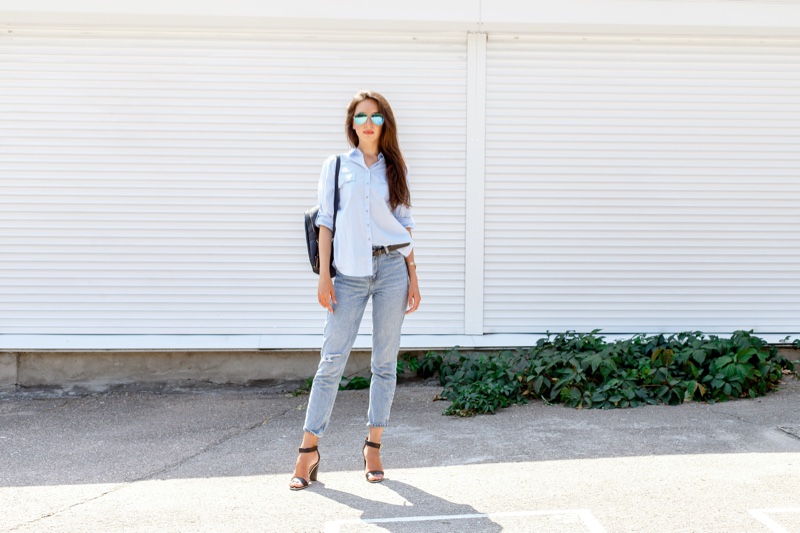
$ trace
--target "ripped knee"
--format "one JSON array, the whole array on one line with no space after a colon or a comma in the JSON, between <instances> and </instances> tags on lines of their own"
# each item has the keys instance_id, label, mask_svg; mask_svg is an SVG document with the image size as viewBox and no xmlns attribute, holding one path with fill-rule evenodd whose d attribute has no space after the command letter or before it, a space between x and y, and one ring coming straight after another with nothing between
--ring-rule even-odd
<instances>
[{"instance_id":1,"label":"ripped knee","mask_svg":"<svg viewBox=\"0 0 800 533\"><path fill-rule=\"evenodd\" d=\"M322 357L322 361L327 363L331 363L335 361L343 355L339 353L334 353L332 354L324 354Z\"/></svg>"}]
</instances>

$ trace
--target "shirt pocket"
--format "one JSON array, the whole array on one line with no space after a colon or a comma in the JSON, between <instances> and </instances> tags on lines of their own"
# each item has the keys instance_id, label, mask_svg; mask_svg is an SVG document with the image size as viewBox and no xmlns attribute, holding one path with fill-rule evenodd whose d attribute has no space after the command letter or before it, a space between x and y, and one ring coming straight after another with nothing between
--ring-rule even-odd
<instances>
[{"instance_id":1,"label":"shirt pocket","mask_svg":"<svg viewBox=\"0 0 800 533\"><path fill-rule=\"evenodd\" d=\"M344 170L340 172L339 181L339 186L340 190L348 186L354 185L357 179L356 173Z\"/></svg>"},{"instance_id":2,"label":"shirt pocket","mask_svg":"<svg viewBox=\"0 0 800 533\"><path fill-rule=\"evenodd\" d=\"M342 211L353 203L362 196L363 188L360 184L360 181L357 173L343 168L339 177L339 210Z\"/></svg>"}]
</instances>

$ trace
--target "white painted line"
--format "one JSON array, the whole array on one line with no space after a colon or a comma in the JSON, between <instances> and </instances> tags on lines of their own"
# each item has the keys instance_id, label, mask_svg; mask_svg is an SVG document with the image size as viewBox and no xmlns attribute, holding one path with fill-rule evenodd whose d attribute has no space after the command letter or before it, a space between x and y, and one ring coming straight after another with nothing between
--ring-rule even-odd
<instances>
[{"instance_id":1,"label":"white painted line","mask_svg":"<svg viewBox=\"0 0 800 533\"><path fill-rule=\"evenodd\" d=\"M749 510L750 514L768 528L772 533L790 533L789 531L768 515L772 514L791 513L796 513L800 514L800 508L778 508L774 509L755 509Z\"/></svg>"},{"instance_id":2,"label":"white painted line","mask_svg":"<svg viewBox=\"0 0 800 533\"><path fill-rule=\"evenodd\" d=\"M586 509L578 509L574 511L583 521L587 526L591 533L606 533L604 528L597 518L592 514L590 510Z\"/></svg>"},{"instance_id":3,"label":"white painted line","mask_svg":"<svg viewBox=\"0 0 800 533\"><path fill-rule=\"evenodd\" d=\"M332 521L325 524L324 533L340 533L341 525L356 524L373 524L384 523L417 522L440 520L456 520L501 517L551 515L577 515L587 527L589 533L606 533L604 528L588 509L573 509L571 510L552 510L505 512L482 514L444 515L370 519L359 519Z\"/></svg>"}]
</instances>

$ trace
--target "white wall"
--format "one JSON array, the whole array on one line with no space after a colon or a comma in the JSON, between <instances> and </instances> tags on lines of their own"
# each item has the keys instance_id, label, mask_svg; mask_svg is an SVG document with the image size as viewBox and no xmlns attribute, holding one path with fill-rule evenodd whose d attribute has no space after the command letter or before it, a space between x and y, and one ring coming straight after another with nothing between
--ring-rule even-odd
<instances>
[{"instance_id":1,"label":"white wall","mask_svg":"<svg viewBox=\"0 0 800 533\"><path fill-rule=\"evenodd\" d=\"M256 43L280 34L269 28L308 28L313 43L324 30L339 30L345 39L354 35L369 39L368 33L391 36L390 30L405 30L416 41L419 32L428 32L425 38L461 38L469 43L469 52L462 59L466 66L468 83L464 84L469 109L479 109L486 88L478 73L485 70L486 33L490 40L505 31L504 39L552 38L536 34L570 33L557 39L570 40L571 46L588 46L608 36L592 37L591 33L715 35L763 35L771 40L749 39L749 46L798 46L776 36L800 36L800 2L718 0L714 1L602 0L564 0L559 3L533 0L524 5L510 0L444 0L436 2L413 0L404 3L309 0L292 4L269 2L257 5L239 0L195 2L172 0L168 2L143 1L136 4L106 1L74 0L67 4L50 0L0 0L0 35L11 44L35 32L54 33L43 40L66 37L58 34L79 33L80 41L109 38L162 39L171 46L184 40L228 38ZM482 238L484 219L475 216L470 204L483 205L483 175L468 170L467 206L470 213L466 257L483 257ZM483 330L483 294L469 293L466 297L465 333L479 335ZM469 116L467 146L485 144L482 114ZM39 61L18 63L35 74L42 68L57 69L62 67L53 53L41 53ZM787 99L794 98L797 76L786 69L782 86L767 88ZM746 79L761 68L776 69L777 62L767 60L764 65L740 70L732 79ZM796 317L796 300L789 293L773 296L791 308L780 317ZM668 42L670 38L630 36L632 50L651 45L655 38ZM687 47L696 41L703 45L736 44L737 39L703 41L693 37L680 39ZM470 266L464 276L470 280L483 280L483 267ZM471 168L484 169L478 152L470 152ZM50 83L46 89L55 91L58 98L67 98L71 95ZM797 193L796 183L790 181L778 194ZM794 287L798 276L785 268L783 274ZM790 61L797 56L794 48L781 55L782 61ZM81 30L52 31L52 26L76 26ZM774 102L756 104L770 113ZM782 281L765 275L764 283L777 284ZM8 109L20 102L5 98ZM794 127L785 127L786 135L795 135ZM788 124L798 124L789 117L779 118ZM775 244L792 251L791 243ZM57 44L54 49L60 53L68 49ZM563 55L563 42L554 51ZM785 26L785 21L794 21L795 27ZM786 162L787 173L796 169ZM586 64L595 59L599 56L581 60ZM68 62L65 67L74 67L80 63ZM463 339L449 344L466 345ZM21 94L20 98L32 98L36 95ZM106 31L82 31L83 27ZM747 83L766 83L760 78ZM74 113L74 106L62 107ZM31 344L40 347L40 338ZM465 32L485 33L466 36ZM778 144L791 147L791 141ZM304 204L290 207L296 211ZM49 107L36 111L46 113ZM424 119L417 122L423 128Z\"/></svg>"},{"instance_id":2,"label":"white wall","mask_svg":"<svg viewBox=\"0 0 800 533\"><path fill-rule=\"evenodd\" d=\"M412 36L380 31L358 35L371 43L369 51L350 35L274 31L252 39L237 32L59 31L29 29L0 36L0 248L0 336L7 333L84 334L235 334L318 335L325 316L313 296L317 280L308 267L300 215L314 204L321 164L331 154L348 150L342 124L345 105L360 87L371 87L388 96L399 118L400 137L411 174L417 249L427 314L412 314L403 325L406 333L462 334L464 330L466 34ZM368 309L362 332L369 333L371 313ZM353 69L354 58L368 68Z\"/></svg>"},{"instance_id":3,"label":"white wall","mask_svg":"<svg viewBox=\"0 0 800 533\"><path fill-rule=\"evenodd\" d=\"M370 30L378 29L373 25L365 26L362 21L380 21L379 28L407 29L412 26L416 28L447 29L462 31L476 29L480 17L479 0L407 0L401 3L384 1L368 2L361 0L307 0L302 2L233 0L212 0L201 2L190 0L142 0L138 2L112 2L100 0L75 0L68 3L57 0L4 0L0 6L0 23L91 24L121 25L128 24L153 26L273 28L297 29Z\"/></svg>"},{"instance_id":4,"label":"white wall","mask_svg":"<svg viewBox=\"0 0 800 533\"><path fill-rule=\"evenodd\" d=\"M159 27L205 27L266 29L273 28L350 30L487 31L621 33L642 32L653 34L744 35L787 36L800 35L800 2L773 0L563 0L556 2L549 0L408 0L401 2L352 0L306 0L302 2L233 0L209 0L202 2L191 0L141 0L137 2L100 0L3 0L0 6L0 27L10 28L32 24L53 25L100 25L106 27L128 25Z\"/></svg>"},{"instance_id":5,"label":"white wall","mask_svg":"<svg viewBox=\"0 0 800 533\"><path fill-rule=\"evenodd\" d=\"M483 31L508 31L512 29L555 32L564 31L600 31L604 33L628 33L632 31L644 31L648 33L673 33L678 29L680 33L693 33L705 35L733 34L800 35L800 3L760 0L566 0L559 1L535 0L524 2L517 0L484 0L482 7Z\"/></svg>"}]
</instances>

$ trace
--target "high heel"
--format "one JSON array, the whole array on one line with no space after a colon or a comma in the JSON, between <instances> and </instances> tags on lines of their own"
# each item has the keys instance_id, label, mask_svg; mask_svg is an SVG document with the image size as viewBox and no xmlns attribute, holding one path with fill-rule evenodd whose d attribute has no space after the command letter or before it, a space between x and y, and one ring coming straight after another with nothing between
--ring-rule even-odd
<instances>
[{"instance_id":1,"label":"high heel","mask_svg":"<svg viewBox=\"0 0 800 533\"><path fill-rule=\"evenodd\" d=\"M306 489L310 485L310 481L317 481L318 467L321 460L321 455L318 450L318 446L314 446L310 448L298 448L299 453L312 453L316 451L318 455L318 461L309 469L309 481L299 477L293 477L290 481L290 489L294 491ZM301 486L291 486L295 482L299 482Z\"/></svg>"},{"instance_id":2,"label":"high heel","mask_svg":"<svg viewBox=\"0 0 800 533\"><path fill-rule=\"evenodd\" d=\"M365 473L366 480L370 483L378 483L384 481L384 472L379 470L369 471ZM364 455L364 450L365 452L367 446L374 448L381 449L381 443L373 443L369 441L367 436L365 440L364 446L362 448L362 456L364 456L364 467L365 471L367 467L366 458ZM381 475L381 477L376 479L370 479L370 475L375 476Z\"/></svg>"}]
</instances>

